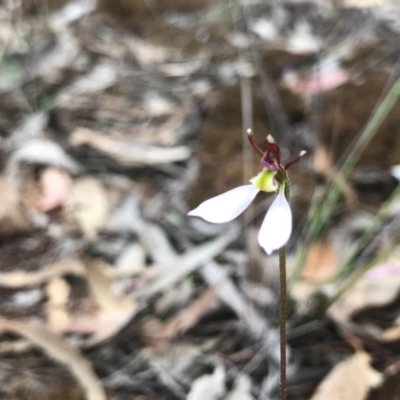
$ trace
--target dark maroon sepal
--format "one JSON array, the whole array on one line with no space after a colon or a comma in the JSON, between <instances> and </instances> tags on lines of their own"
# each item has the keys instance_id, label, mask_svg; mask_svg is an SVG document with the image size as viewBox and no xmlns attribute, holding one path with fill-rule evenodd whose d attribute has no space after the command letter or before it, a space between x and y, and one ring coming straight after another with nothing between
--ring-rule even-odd
<instances>
[{"instance_id":1,"label":"dark maroon sepal","mask_svg":"<svg viewBox=\"0 0 400 400\"><path fill-rule=\"evenodd\" d=\"M275 142L275 141L271 135L268 135L264 143L265 143L266 152L273 155L272 156L271 158L274 158L277 162L279 166L280 164L280 148Z\"/></svg>"},{"instance_id":2,"label":"dark maroon sepal","mask_svg":"<svg viewBox=\"0 0 400 400\"><path fill-rule=\"evenodd\" d=\"M305 151L301 151L298 156L295 157L291 160L286 163L284 167L286 171L290 166L291 166L299 162L301 159L306 153Z\"/></svg>"},{"instance_id":3,"label":"dark maroon sepal","mask_svg":"<svg viewBox=\"0 0 400 400\"><path fill-rule=\"evenodd\" d=\"M264 154L263 152L257 144L255 143L253 133L251 129L248 129L247 132L247 137L249 142L256 152L262 157L264 156Z\"/></svg>"},{"instance_id":4,"label":"dark maroon sepal","mask_svg":"<svg viewBox=\"0 0 400 400\"><path fill-rule=\"evenodd\" d=\"M305 151L300 152L300 154L282 166L280 162L280 147L276 143L272 136L268 135L264 143L265 145L265 151L263 151L255 142L252 130L248 128L247 133L247 137L249 142L254 149L261 157L261 163L263 167L273 171L280 170L286 170L292 165L298 162L305 155Z\"/></svg>"}]
</instances>

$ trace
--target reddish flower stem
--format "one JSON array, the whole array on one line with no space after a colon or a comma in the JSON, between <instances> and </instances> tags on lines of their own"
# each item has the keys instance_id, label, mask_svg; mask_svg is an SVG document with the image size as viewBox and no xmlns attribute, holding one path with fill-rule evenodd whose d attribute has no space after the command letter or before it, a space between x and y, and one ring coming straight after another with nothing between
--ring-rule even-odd
<instances>
[{"instance_id":1,"label":"reddish flower stem","mask_svg":"<svg viewBox=\"0 0 400 400\"><path fill-rule=\"evenodd\" d=\"M285 247L279 248L279 259L280 281L280 306L279 310L280 332L280 400L286 400L287 398L286 366L286 317L287 319L286 310L287 297L286 292L286 254Z\"/></svg>"}]
</instances>

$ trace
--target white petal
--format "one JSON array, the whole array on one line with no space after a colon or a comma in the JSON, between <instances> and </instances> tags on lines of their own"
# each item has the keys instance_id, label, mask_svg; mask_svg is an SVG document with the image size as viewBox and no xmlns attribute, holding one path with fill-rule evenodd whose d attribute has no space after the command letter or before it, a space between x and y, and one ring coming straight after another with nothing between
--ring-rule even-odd
<instances>
[{"instance_id":1,"label":"white petal","mask_svg":"<svg viewBox=\"0 0 400 400\"><path fill-rule=\"evenodd\" d=\"M280 191L270 207L261 226L258 236L258 241L261 247L269 254L285 245L291 235L292 227L292 215L290 207L282 190Z\"/></svg>"},{"instance_id":2,"label":"white petal","mask_svg":"<svg viewBox=\"0 0 400 400\"><path fill-rule=\"evenodd\" d=\"M399 181L400 181L400 164L396 165L391 167L391 173L393 177Z\"/></svg>"},{"instance_id":3,"label":"white petal","mask_svg":"<svg viewBox=\"0 0 400 400\"><path fill-rule=\"evenodd\" d=\"M223 223L231 221L242 213L250 204L254 199L259 191L260 190L252 185L243 185L212 198L202 203L195 209L189 212L188 215L200 217L209 222L214 223Z\"/></svg>"}]
</instances>

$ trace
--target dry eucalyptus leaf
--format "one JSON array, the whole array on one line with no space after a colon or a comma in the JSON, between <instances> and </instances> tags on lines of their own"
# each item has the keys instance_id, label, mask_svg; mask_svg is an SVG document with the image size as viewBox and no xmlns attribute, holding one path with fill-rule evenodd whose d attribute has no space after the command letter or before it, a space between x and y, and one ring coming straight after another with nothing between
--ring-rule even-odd
<instances>
[{"instance_id":1,"label":"dry eucalyptus leaf","mask_svg":"<svg viewBox=\"0 0 400 400\"><path fill-rule=\"evenodd\" d=\"M32 349L33 345L32 344L29 340L21 339L19 340L9 341L0 343L0 354L18 353L22 353Z\"/></svg>"},{"instance_id":2,"label":"dry eucalyptus leaf","mask_svg":"<svg viewBox=\"0 0 400 400\"><path fill-rule=\"evenodd\" d=\"M37 139L44 138L44 132L46 127L48 123L49 117L47 113L42 111L38 111L40 112L35 112L24 117L22 119L18 124L11 134L9 145L11 149L15 149L21 147L32 139Z\"/></svg>"},{"instance_id":3,"label":"dry eucalyptus leaf","mask_svg":"<svg viewBox=\"0 0 400 400\"><path fill-rule=\"evenodd\" d=\"M180 77L189 76L193 74L202 68L206 64L207 60L199 60L181 63L166 63L159 66L159 70L164 74L169 77Z\"/></svg>"},{"instance_id":4,"label":"dry eucalyptus leaf","mask_svg":"<svg viewBox=\"0 0 400 400\"><path fill-rule=\"evenodd\" d=\"M84 390L87 400L106 400L106 395L99 380L95 374L90 364L82 355L79 350L73 347L67 342L44 327L37 324L30 324L4 319L0 319L0 332L11 332L24 337L44 351L48 355L65 366L77 380Z\"/></svg>"},{"instance_id":5,"label":"dry eucalyptus leaf","mask_svg":"<svg viewBox=\"0 0 400 400\"><path fill-rule=\"evenodd\" d=\"M225 370L223 366L219 365L214 370L213 374L208 375L204 375L198 378L194 381L192 385L189 393L186 400L218 400L222 396L223 396L226 390L225 383Z\"/></svg>"},{"instance_id":6,"label":"dry eucalyptus leaf","mask_svg":"<svg viewBox=\"0 0 400 400\"><path fill-rule=\"evenodd\" d=\"M53 24L54 42L53 46L46 46L34 60L29 65L31 77L41 78L47 82L52 83L59 82L63 75L62 74L65 67L73 65L79 53L79 43L69 29L57 29Z\"/></svg>"},{"instance_id":7,"label":"dry eucalyptus leaf","mask_svg":"<svg viewBox=\"0 0 400 400\"><path fill-rule=\"evenodd\" d=\"M163 62L167 58L168 52L165 47L155 45L146 41L141 40L132 36L123 38L126 45L130 52L132 52L139 62L144 65L150 65L155 63L159 63Z\"/></svg>"},{"instance_id":8,"label":"dry eucalyptus leaf","mask_svg":"<svg viewBox=\"0 0 400 400\"><path fill-rule=\"evenodd\" d=\"M26 141L23 141L19 148L11 154L6 170L8 175L14 177L18 177L20 163L37 164L46 164L73 172L78 172L81 167L73 158L71 158L59 144L46 138L37 138Z\"/></svg>"},{"instance_id":9,"label":"dry eucalyptus leaf","mask_svg":"<svg viewBox=\"0 0 400 400\"><path fill-rule=\"evenodd\" d=\"M183 341L172 341L169 346L157 347L149 347L142 349L141 353L143 357L159 370L166 370L171 376L180 378L187 375L187 371L195 362L198 357L210 348L208 344L190 344Z\"/></svg>"},{"instance_id":10,"label":"dry eucalyptus leaf","mask_svg":"<svg viewBox=\"0 0 400 400\"><path fill-rule=\"evenodd\" d=\"M302 272L302 278L311 281L317 282L321 282L330 277L335 271L338 266L338 258L329 242L321 242L323 241L312 244L310 248L308 249L307 256L304 268Z\"/></svg>"},{"instance_id":11,"label":"dry eucalyptus leaf","mask_svg":"<svg viewBox=\"0 0 400 400\"><path fill-rule=\"evenodd\" d=\"M175 307L181 307L185 304L187 304L194 295L195 288L192 283L188 280L184 280L176 286L175 290L168 291L161 296L155 303L155 308L156 314L162 314Z\"/></svg>"},{"instance_id":12,"label":"dry eucalyptus leaf","mask_svg":"<svg viewBox=\"0 0 400 400\"><path fill-rule=\"evenodd\" d=\"M133 243L123 249L116 261L114 272L116 276L129 276L142 274L146 269L146 255L141 245L137 243Z\"/></svg>"},{"instance_id":13,"label":"dry eucalyptus leaf","mask_svg":"<svg viewBox=\"0 0 400 400\"><path fill-rule=\"evenodd\" d=\"M243 374L238 377L238 378L233 389L232 390L227 396L224 400L254 400L254 398L251 394L251 382L248 376Z\"/></svg>"},{"instance_id":14,"label":"dry eucalyptus leaf","mask_svg":"<svg viewBox=\"0 0 400 400\"><path fill-rule=\"evenodd\" d=\"M381 384L382 379L382 375L370 366L370 356L364 352L358 352L335 366L318 387L310 400L366 400L369 390Z\"/></svg>"},{"instance_id":15,"label":"dry eucalyptus leaf","mask_svg":"<svg viewBox=\"0 0 400 400\"><path fill-rule=\"evenodd\" d=\"M354 314L366 308L379 307L385 306L393 302L398 296L400 292L400 275L397 269L391 268L394 263L398 263L398 256L394 255L394 259L388 259L386 263L375 267L362 276L355 286L345 294L335 303L328 309L328 313L333 319L339 323L345 324L350 321Z\"/></svg>"},{"instance_id":16,"label":"dry eucalyptus leaf","mask_svg":"<svg viewBox=\"0 0 400 400\"><path fill-rule=\"evenodd\" d=\"M133 299L123 295L117 296L113 291L113 279L106 274L106 267L102 261L93 259L86 258L84 262L86 267L87 277L89 287L101 310L104 311L118 311L135 309L136 305Z\"/></svg>"},{"instance_id":17,"label":"dry eucalyptus leaf","mask_svg":"<svg viewBox=\"0 0 400 400\"><path fill-rule=\"evenodd\" d=\"M17 290L12 296L12 303L19 308L29 308L39 304L43 297L43 291L39 288L32 288L34 289L22 290Z\"/></svg>"},{"instance_id":18,"label":"dry eucalyptus leaf","mask_svg":"<svg viewBox=\"0 0 400 400\"><path fill-rule=\"evenodd\" d=\"M70 2L66 1L64 6L51 15L51 26L56 30L64 27L84 17L90 13L95 10L96 2L92 0L82 0L84 1Z\"/></svg>"},{"instance_id":19,"label":"dry eucalyptus leaf","mask_svg":"<svg viewBox=\"0 0 400 400\"><path fill-rule=\"evenodd\" d=\"M167 341L180 334L186 331L197 324L200 318L204 315L216 298L216 288L211 288L203 294L192 304L178 313L178 314L166 321L162 322L156 318L152 318L145 323L142 329L144 335L152 341L157 341L162 342Z\"/></svg>"},{"instance_id":20,"label":"dry eucalyptus leaf","mask_svg":"<svg viewBox=\"0 0 400 400\"><path fill-rule=\"evenodd\" d=\"M85 268L81 261L72 259L63 259L46 266L39 270L30 272L26 271L20 271L4 273L0 273L0 287L19 288L36 286L48 281L56 277L68 274L80 276L85 275Z\"/></svg>"},{"instance_id":21,"label":"dry eucalyptus leaf","mask_svg":"<svg viewBox=\"0 0 400 400\"><path fill-rule=\"evenodd\" d=\"M104 62L105 63L100 63L94 66L94 68L85 75L77 78L70 86L63 88L57 96L55 102L61 107L74 109L79 105L79 101L76 101L80 96L100 92L114 84L117 80L118 76L115 64Z\"/></svg>"},{"instance_id":22,"label":"dry eucalyptus leaf","mask_svg":"<svg viewBox=\"0 0 400 400\"><path fill-rule=\"evenodd\" d=\"M71 136L71 144L75 146L88 145L100 151L113 158L119 163L125 165L148 165L167 164L175 162L187 160L191 156L191 151L189 147L185 146L166 147L147 145L142 144L127 138L112 136L85 128L80 127L75 129Z\"/></svg>"},{"instance_id":23,"label":"dry eucalyptus leaf","mask_svg":"<svg viewBox=\"0 0 400 400\"><path fill-rule=\"evenodd\" d=\"M290 289L291 295L298 305L298 309L300 313L308 312L306 311L310 308L309 301L315 293L316 287L315 283L303 280L298 281L293 283Z\"/></svg>"},{"instance_id":24,"label":"dry eucalyptus leaf","mask_svg":"<svg viewBox=\"0 0 400 400\"><path fill-rule=\"evenodd\" d=\"M104 187L100 181L94 178L89 177L79 179L75 182L65 203L65 207L68 214L72 215L87 238L91 240L95 239L99 230L104 226L107 221L109 214L109 203L106 189Z\"/></svg>"},{"instance_id":25,"label":"dry eucalyptus leaf","mask_svg":"<svg viewBox=\"0 0 400 400\"><path fill-rule=\"evenodd\" d=\"M82 333L90 336L85 341L85 345L90 346L96 345L112 337L120 331L134 316L136 312L136 306L131 306L133 307L117 310L117 309L106 311L99 310L96 315L75 315L70 317L70 321L68 325L64 326L62 332L69 333Z\"/></svg>"},{"instance_id":26,"label":"dry eucalyptus leaf","mask_svg":"<svg viewBox=\"0 0 400 400\"><path fill-rule=\"evenodd\" d=\"M20 203L20 197L18 191L2 176L0 176L0 194L1 198L0 205L0 220L4 223L5 220L7 220L16 228L25 228L29 226L28 219L24 215L21 208Z\"/></svg>"},{"instance_id":27,"label":"dry eucalyptus leaf","mask_svg":"<svg viewBox=\"0 0 400 400\"><path fill-rule=\"evenodd\" d=\"M274 345L280 341L276 331L270 326L269 321L261 316L251 305L232 281L225 268L213 261L211 261L204 266L200 272L204 280L210 285L218 285L218 296L220 300L236 313L238 317L242 320L249 330L256 336L269 341L271 350L274 351L275 356L279 359L279 353ZM265 332L268 332L268 338L265 338Z\"/></svg>"},{"instance_id":28,"label":"dry eucalyptus leaf","mask_svg":"<svg viewBox=\"0 0 400 400\"><path fill-rule=\"evenodd\" d=\"M217 255L230 243L238 236L238 230L234 228L230 229L223 235L203 244L194 247L188 250L183 254L179 256L173 253L173 250L164 232L158 226L148 224L146 232L143 232L142 240L145 240L147 245L154 256L154 260L163 266L162 274L150 285L137 294L144 297L148 297L155 293L166 290L175 285L186 276ZM160 257L162 252L166 255L164 258ZM220 282L213 282L218 284Z\"/></svg>"},{"instance_id":29,"label":"dry eucalyptus leaf","mask_svg":"<svg viewBox=\"0 0 400 400\"><path fill-rule=\"evenodd\" d=\"M388 342L396 341L400 339L400 317L399 317L394 321L393 326L383 331L381 335L381 340Z\"/></svg>"},{"instance_id":30,"label":"dry eucalyptus leaf","mask_svg":"<svg viewBox=\"0 0 400 400\"><path fill-rule=\"evenodd\" d=\"M353 8L364 8L377 7L381 7L385 6L389 4L389 0L344 0L342 4L346 7Z\"/></svg>"},{"instance_id":31,"label":"dry eucalyptus leaf","mask_svg":"<svg viewBox=\"0 0 400 400\"><path fill-rule=\"evenodd\" d=\"M46 306L46 311L48 322L51 328L55 331L59 331L69 324L69 317L67 307L67 305L70 293L70 288L68 284L64 279L57 277L49 282L46 287L46 291L48 299Z\"/></svg>"},{"instance_id":32,"label":"dry eucalyptus leaf","mask_svg":"<svg viewBox=\"0 0 400 400\"><path fill-rule=\"evenodd\" d=\"M73 332L90 334L90 338L86 340L86 345L93 345L101 342L111 337L126 325L135 314L137 310L137 305L135 301L127 296L123 295L116 295L113 290L113 278L105 264L98 260L86 258L84 261L87 279L90 290L99 307L95 315L71 315L69 323L62 327L61 331L66 332Z\"/></svg>"},{"instance_id":33,"label":"dry eucalyptus leaf","mask_svg":"<svg viewBox=\"0 0 400 400\"><path fill-rule=\"evenodd\" d=\"M147 142L153 143L155 142L167 148L172 149L182 148L182 146L177 147L176 144L177 144L179 135L177 134L183 125L185 120L190 113L190 109L194 106L188 100L188 104L184 107L181 107L176 111L164 122L160 124L153 127L149 127L147 134Z\"/></svg>"},{"instance_id":34,"label":"dry eucalyptus leaf","mask_svg":"<svg viewBox=\"0 0 400 400\"><path fill-rule=\"evenodd\" d=\"M399 340L400 338L400 321L396 319L394 326L391 327L382 332L380 339L384 342L394 342Z\"/></svg>"},{"instance_id":35,"label":"dry eucalyptus leaf","mask_svg":"<svg viewBox=\"0 0 400 400\"><path fill-rule=\"evenodd\" d=\"M149 92L145 97L145 107L147 111L151 116L158 117L167 115L171 115L176 109L176 105L167 98L161 96L155 92Z\"/></svg>"}]
</instances>

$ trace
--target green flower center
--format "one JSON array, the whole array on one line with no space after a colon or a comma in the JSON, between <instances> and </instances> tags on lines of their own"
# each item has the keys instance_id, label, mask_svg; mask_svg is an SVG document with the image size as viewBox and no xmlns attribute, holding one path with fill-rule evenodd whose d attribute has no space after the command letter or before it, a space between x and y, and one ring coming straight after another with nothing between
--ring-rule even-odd
<instances>
[{"instance_id":1,"label":"green flower center","mask_svg":"<svg viewBox=\"0 0 400 400\"><path fill-rule=\"evenodd\" d=\"M278 187L278 183L275 178L275 174L278 172L267 169L263 169L260 173L250 180L251 183L258 189L265 192L272 192L276 191Z\"/></svg>"}]
</instances>

